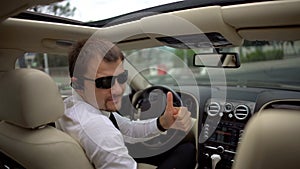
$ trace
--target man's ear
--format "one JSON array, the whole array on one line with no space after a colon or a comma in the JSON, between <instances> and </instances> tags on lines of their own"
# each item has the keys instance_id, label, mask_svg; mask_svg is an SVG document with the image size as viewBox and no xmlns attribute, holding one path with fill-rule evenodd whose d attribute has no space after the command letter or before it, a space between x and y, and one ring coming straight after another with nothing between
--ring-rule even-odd
<instances>
[{"instance_id":1,"label":"man's ear","mask_svg":"<svg viewBox=\"0 0 300 169\"><path fill-rule=\"evenodd\" d=\"M71 80L71 85L72 87L77 93L78 94L83 98L84 98L84 92L83 81L81 79L74 77L72 77Z\"/></svg>"},{"instance_id":2,"label":"man's ear","mask_svg":"<svg viewBox=\"0 0 300 169\"><path fill-rule=\"evenodd\" d=\"M76 90L83 90L84 89L83 86L83 82L80 78L72 77L71 80L71 86Z\"/></svg>"}]
</instances>

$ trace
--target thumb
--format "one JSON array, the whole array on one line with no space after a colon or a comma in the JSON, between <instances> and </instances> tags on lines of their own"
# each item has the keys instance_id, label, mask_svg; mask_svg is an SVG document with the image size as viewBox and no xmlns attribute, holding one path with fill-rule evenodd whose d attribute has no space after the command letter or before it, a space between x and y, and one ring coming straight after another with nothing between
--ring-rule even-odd
<instances>
[{"instance_id":1,"label":"thumb","mask_svg":"<svg viewBox=\"0 0 300 169\"><path fill-rule=\"evenodd\" d=\"M173 102L173 94L170 92L168 92L167 95L167 103L166 108L167 112L173 112L174 111Z\"/></svg>"}]
</instances>

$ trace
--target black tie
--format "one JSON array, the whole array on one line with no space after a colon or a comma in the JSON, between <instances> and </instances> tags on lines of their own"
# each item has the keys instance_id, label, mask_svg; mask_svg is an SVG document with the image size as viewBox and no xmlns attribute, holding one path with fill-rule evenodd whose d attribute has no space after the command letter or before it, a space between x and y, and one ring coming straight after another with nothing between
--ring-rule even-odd
<instances>
[{"instance_id":1,"label":"black tie","mask_svg":"<svg viewBox=\"0 0 300 169\"><path fill-rule=\"evenodd\" d=\"M119 127L115 118L112 112L111 111L109 118L112 122L115 127L119 130Z\"/></svg>"}]
</instances>

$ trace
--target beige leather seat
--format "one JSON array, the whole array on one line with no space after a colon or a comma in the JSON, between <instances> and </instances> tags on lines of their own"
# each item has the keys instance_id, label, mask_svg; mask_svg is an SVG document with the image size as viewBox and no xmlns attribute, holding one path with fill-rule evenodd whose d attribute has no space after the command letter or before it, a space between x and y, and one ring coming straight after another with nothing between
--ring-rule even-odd
<instances>
[{"instance_id":1,"label":"beige leather seat","mask_svg":"<svg viewBox=\"0 0 300 169\"><path fill-rule=\"evenodd\" d=\"M234 169L300 169L300 110L274 109L266 109L259 113L254 116L249 122L247 126L241 143L238 148L237 154L235 158Z\"/></svg>"},{"instance_id":2,"label":"beige leather seat","mask_svg":"<svg viewBox=\"0 0 300 169\"><path fill-rule=\"evenodd\" d=\"M20 69L10 71L3 74L0 78L0 151L14 160L26 168L31 169L92 169L93 167L90 163L80 145L68 135L53 127L45 125L56 120L64 113L64 105L55 83L48 75L40 71L31 69Z\"/></svg>"}]
</instances>

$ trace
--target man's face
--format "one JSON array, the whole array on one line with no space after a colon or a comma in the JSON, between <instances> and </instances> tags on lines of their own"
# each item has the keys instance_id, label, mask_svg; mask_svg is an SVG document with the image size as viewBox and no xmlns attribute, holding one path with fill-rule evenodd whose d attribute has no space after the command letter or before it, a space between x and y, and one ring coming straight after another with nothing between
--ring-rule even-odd
<instances>
[{"instance_id":1,"label":"man's face","mask_svg":"<svg viewBox=\"0 0 300 169\"><path fill-rule=\"evenodd\" d=\"M112 87L108 89L96 88L95 83L94 81L90 81L86 80L84 82L84 88L83 93L85 101L86 101L92 105L102 110L111 111L116 111L120 109L121 105L122 97L126 87L126 83L120 84L117 79L116 79L112 85ZM94 66L89 66L87 72L84 76L93 79L110 76L117 76L125 71L123 67L123 65L121 59L120 59L115 62L108 62L102 61L98 67ZM91 65L96 65L92 63ZM96 75L95 73L96 70Z\"/></svg>"}]
</instances>

